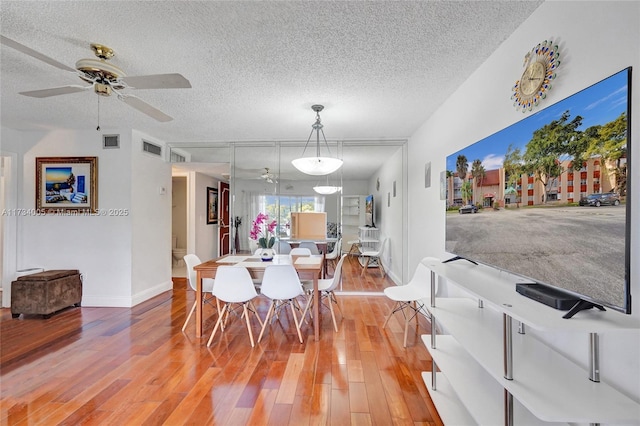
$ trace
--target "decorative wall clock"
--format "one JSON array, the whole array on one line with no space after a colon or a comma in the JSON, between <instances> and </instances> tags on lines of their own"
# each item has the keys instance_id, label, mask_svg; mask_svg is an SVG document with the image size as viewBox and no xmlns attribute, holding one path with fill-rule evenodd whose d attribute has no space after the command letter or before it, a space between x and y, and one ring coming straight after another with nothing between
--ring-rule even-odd
<instances>
[{"instance_id":1,"label":"decorative wall clock","mask_svg":"<svg viewBox=\"0 0 640 426\"><path fill-rule=\"evenodd\" d=\"M552 40L546 40L537 45L529 52L525 56L523 64L524 70L522 75L512 88L513 94L510 98L514 101L513 106L522 112L531 111L541 100L546 98L546 94L551 88L550 81L556 78L556 69L560 66L558 47Z\"/></svg>"}]
</instances>

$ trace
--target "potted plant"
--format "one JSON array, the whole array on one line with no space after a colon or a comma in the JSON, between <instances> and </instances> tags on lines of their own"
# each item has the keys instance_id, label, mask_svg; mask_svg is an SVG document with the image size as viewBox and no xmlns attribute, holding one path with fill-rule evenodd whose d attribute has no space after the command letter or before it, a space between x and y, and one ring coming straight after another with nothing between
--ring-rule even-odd
<instances>
[{"instance_id":1,"label":"potted plant","mask_svg":"<svg viewBox=\"0 0 640 426\"><path fill-rule=\"evenodd\" d=\"M277 224L276 220L270 220L269 216L261 212L252 223L252 227L249 234L251 239L257 241L258 245L261 249L259 253L263 261L269 261L273 259L275 253L273 249L275 242L275 236L274 231Z\"/></svg>"}]
</instances>

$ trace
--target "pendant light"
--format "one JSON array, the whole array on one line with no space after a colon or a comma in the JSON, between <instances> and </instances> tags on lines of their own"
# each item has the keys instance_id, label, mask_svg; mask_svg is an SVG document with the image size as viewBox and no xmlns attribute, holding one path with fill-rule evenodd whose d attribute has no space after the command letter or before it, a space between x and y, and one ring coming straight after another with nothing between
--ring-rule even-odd
<instances>
[{"instance_id":1,"label":"pendant light","mask_svg":"<svg viewBox=\"0 0 640 426\"><path fill-rule=\"evenodd\" d=\"M343 161L337 158L327 157L320 156L320 135L321 131L328 152L329 147L324 134L319 113L324 109L324 105L313 105L312 108L316 113L316 121L312 126L312 130L303 150L302 157L292 160L293 167L306 174L320 176L327 175L336 171L342 166ZM305 151L314 132L316 133L316 157L304 157Z\"/></svg>"},{"instance_id":2,"label":"pendant light","mask_svg":"<svg viewBox=\"0 0 640 426\"><path fill-rule=\"evenodd\" d=\"M326 195L334 194L335 193L342 190L342 186L333 186L329 184L329 175L327 175L327 180L326 185L321 185L319 184L313 187L314 191L319 194Z\"/></svg>"}]
</instances>

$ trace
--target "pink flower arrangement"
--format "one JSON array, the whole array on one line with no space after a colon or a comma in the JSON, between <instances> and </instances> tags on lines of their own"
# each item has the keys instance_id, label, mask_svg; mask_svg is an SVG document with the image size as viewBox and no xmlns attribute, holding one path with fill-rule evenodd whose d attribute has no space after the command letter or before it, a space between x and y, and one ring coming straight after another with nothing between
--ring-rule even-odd
<instances>
[{"instance_id":1,"label":"pink flower arrangement","mask_svg":"<svg viewBox=\"0 0 640 426\"><path fill-rule=\"evenodd\" d=\"M257 241L259 246L263 248L269 248L273 247L275 240L274 230L275 230L277 224L276 220L270 221L269 215L260 212L252 223L252 227L249 234L250 238Z\"/></svg>"}]
</instances>

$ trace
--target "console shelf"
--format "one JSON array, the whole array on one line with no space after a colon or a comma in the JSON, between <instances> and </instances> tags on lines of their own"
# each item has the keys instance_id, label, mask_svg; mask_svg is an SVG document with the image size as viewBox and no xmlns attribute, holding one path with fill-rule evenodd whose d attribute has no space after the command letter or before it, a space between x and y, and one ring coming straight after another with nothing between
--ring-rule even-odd
<instances>
[{"instance_id":1,"label":"console shelf","mask_svg":"<svg viewBox=\"0 0 640 426\"><path fill-rule=\"evenodd\" d=\"M445 422L452 406L456 400L478 424L546 424L550 422L636 424L640 421L640 405L604 382L592 382L587 371L532 335L521 334L514 328L504 326L513 319L536 330L581 333L585 335L585 351L588 347L588 337L600 332L640 328L640 320L617 312L583 311L571 319L562 319L563 313L522 296L515 292L516 277L485 266L459 261L445 264L438 262L427 264L434 272L477 298L436 298L434 306L426 306L444 334L435 336L435 348L431 348L431 336L423 335L423 340L439 370L436 376L436 390L431 389L431 372L423 376L430 394L437 395L442 383L444 395L440 404L435 396L434 401ZM507 396L513 399L513 408L507 415ZM510 373L512 380L504 378ZM507 359L510 366L506 371Z\"/></svg>"}]
</instances>

